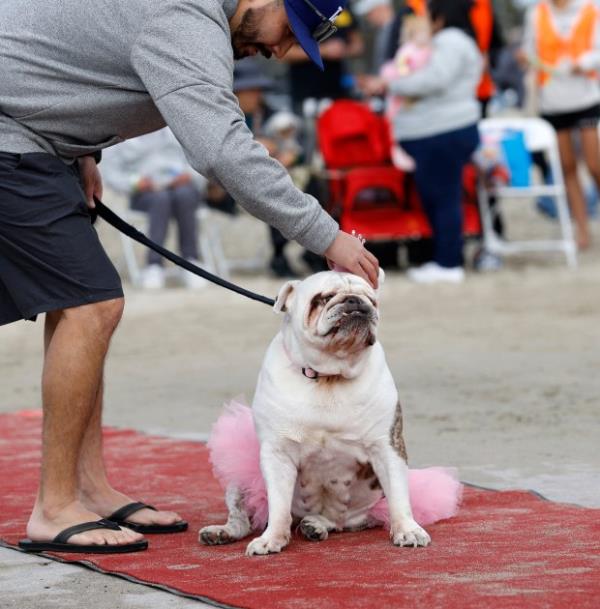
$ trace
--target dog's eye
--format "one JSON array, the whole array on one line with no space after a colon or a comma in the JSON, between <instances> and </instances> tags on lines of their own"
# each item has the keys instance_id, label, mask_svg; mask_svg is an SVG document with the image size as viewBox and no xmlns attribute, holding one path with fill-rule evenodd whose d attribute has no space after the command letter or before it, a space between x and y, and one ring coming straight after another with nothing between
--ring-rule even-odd
<instances>
[{"instance_id":1,"label":"dog's eye","mask_svg":"<svg viewBox=\"0 0 600 609\"><path fill-rule=\"evenodd\" d=\"M323 296L321 299L321 304L325 305L326 304L333 298L333 295L329 295L327 296Z\"/></svg>"}]
</instances>

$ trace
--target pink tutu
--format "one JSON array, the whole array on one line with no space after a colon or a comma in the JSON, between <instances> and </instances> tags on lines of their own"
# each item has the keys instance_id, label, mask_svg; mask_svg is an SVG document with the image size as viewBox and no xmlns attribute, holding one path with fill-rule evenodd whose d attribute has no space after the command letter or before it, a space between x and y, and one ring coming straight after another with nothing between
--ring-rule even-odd
<instances>
[{"instance_id":1,"label":"pink tutu","mask_svg":"<svg viewBox=\"0 0 600 609\"><path fill-rule=\"evenodd\" d=\"M266 526L268 517L268 501L266 489L260 468L260 446L255 431L251 408L241 403L233 401L226 405L224 412L214 425L208 445L214 473L224 489L233 484L243 492L245 507L249 514L254 528L260 530ZM409 485L411 504L415 520L423 526L457 515L463 488L454 470L438 467L432 467L424 469L409 470ZM371 516L389 526L389 512L386 498L382 498L370 511Z\"/></svg>"}]
</instances>

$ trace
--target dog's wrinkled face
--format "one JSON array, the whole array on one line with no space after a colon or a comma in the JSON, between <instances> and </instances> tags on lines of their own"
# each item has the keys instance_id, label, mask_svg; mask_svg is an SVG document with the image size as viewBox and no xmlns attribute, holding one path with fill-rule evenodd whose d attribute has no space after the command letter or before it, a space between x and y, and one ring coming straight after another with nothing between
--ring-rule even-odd
<instances>
[{"instance_id":1,"label":"dog's wrinkled face","mask_svg":"<svg viewBox=\"0 0 600 609\"><path fill-rule=\"evenodd\" d=\"M321 351L354 353L373 345L376 340L377 325L379 320L377 294L369 284L360 277L347 273L323 272L311 276L302 281L287 282L281 289L275 306L276 311L285 312L287 321L299 342L307 342Z\"/></svg>"}]
</instances>

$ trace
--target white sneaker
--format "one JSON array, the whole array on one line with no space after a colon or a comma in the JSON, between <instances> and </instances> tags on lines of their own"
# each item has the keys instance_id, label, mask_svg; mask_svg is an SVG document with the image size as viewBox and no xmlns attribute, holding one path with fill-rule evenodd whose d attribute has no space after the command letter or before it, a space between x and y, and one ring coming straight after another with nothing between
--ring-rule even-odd
<instances>
[{"instance_id":1,"label":"white sneaker","mask_svg":"<svg viewBox=\"0 0 600 609\"><path fill-rule=\"evenodd\" d=\"M181 269L181 278L182 282L186 288L191 289L201 289L206 287L209 282L204 278L188 271L184 269ZM189 262L197 266L201 266L199 261L191 259L190 258Z\"/></svg>"},{"instance_id":2,"label":"white sneaker","mask_svg":"<svg viewBox=\"0 0 600 609\"><path fill-rule=\"evenodd\" d=\"M152 264L144 269L141 280L141 284L144 289L162 289L165 285L165 274L162 266L156 264Z\"/></svg>"},{"instance_id":3,"label":"white sneaker","mask_svg":"<svg viewBox=\"0 0 600 609\"><path fill-rule=\"evenodd\" d=\"M417 268L409 269L407 273L408 278L416 283L427 284L431 284L440 282L453 283L457 284L463 282L465 278L464 268L460 267L453 267L451 268L443 267L434 262L430 262Z\"/></svg>"}]
</instances>

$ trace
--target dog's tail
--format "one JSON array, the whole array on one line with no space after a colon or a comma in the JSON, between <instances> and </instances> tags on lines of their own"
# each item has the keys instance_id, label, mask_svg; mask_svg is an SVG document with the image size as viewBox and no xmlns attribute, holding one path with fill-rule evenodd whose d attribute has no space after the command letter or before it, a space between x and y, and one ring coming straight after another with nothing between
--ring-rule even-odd
<instances>
[{"instance_id":1,"label":"dog's tail","mask_svg":"<svg viewBox=\"0 0 600 609\"><path fill-rule=\"evenodd\" d=\"M462 498L463 486L458 479L456 470L450 468L430 467L430 468L409 470L409 492L411 506L415 520L423 527L444 519L450 518L457 515ZM390 522L387 498L383 498L368 512L371 517L389 527Z\"/></svg>"}]
</instances>

